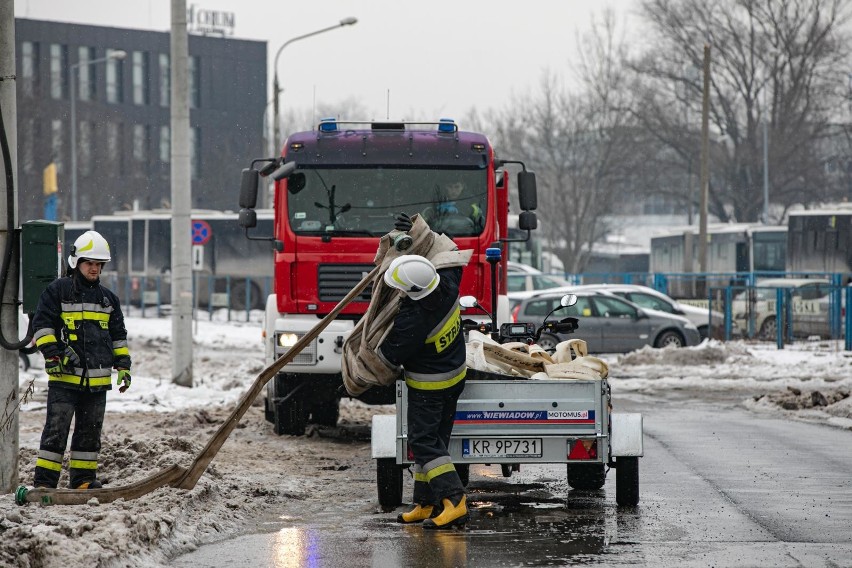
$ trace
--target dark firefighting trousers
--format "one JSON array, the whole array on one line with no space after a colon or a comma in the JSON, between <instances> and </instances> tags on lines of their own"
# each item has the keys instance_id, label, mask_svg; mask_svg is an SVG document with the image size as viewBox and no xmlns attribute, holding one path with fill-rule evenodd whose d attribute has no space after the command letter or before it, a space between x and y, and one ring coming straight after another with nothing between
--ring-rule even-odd
<instances>
[{"instance_id":1,"label":"dark firefighting trousers","mask_svg":"<svg viewBox=\"0 0 852 568\"><path fill-rule=\"evenodd\" d=\"M448 450L458 399L463 390L465 381L461 382L447 389L435 390L408 389L408 442L415 459L413 502L423 505L441 505L442 499L452 497L454 504L464 493L464 487L452 463Z\"/></svg>"},{"instance_id":2,"label":"dark firefighting trousers","mask_svg":"<svg viewBox=\"0 0 852 568\"><path fill-rule=\"evenodd\" d=\"M72 419L75 419L74 431L71 442L71 449L69 465L69 487L74 488L85 482L90 482L96 480L98 455L101 445L100 440L104 417L107 391L90 391L50 386L48 390L46 423L42 435L34 478L34 485L56 488L58 484Z\"/></svg>"}]
</instances>

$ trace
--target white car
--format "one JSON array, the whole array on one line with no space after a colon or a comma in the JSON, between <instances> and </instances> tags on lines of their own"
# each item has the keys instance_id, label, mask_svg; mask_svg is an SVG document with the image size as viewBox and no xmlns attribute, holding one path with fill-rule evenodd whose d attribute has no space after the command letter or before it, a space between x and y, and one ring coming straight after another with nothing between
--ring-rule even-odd
<instances>
[{"instance_id":1,"label":"white car","mask_svg":"<svg viewBox=\"0 0 852 568\"><path fill-rule=\"evenodd\" d=\"M724 325L724 314L715 310L711 312L707 309L680 302L652 288L646 286L627 284L588 284L571 287L571 290L597 290L609 292L628 300L641 307L685 317L698 328L702 339L709 337L719 337Z\"/></svg>"},{"instance_id":2,"label":"white car","mask_svg":"<svg viewBox=\"0 0 852 568\"><path fill-rule=\"evenodd\" d=\"M745 333L749 328L749 317L753 317L753 330L760 339L775 340L777 327L776 316L776 304L777 288L789 288L791 294L793 321L793 334L799 336L818 335L824 337L829 337L828 296L831 291L831 283L826 279L786 278L772 278L758 281L753 289L753 296L749 297L751 290L744 290L735 295L732 302L732 318L738 329Z\"/></svg>"},{"instance_id":3,"label":"white car","mask_svg":"<svg viewBox=\"0 0 852 568\"><path fill-rule=\"evenodd\" d=\"M547 289L565 286L569 284L566 280L558 276L544 273L531 266L513 261L507 262L507 284L509 292L515 292Z\"/></svg>"}]
</instances>

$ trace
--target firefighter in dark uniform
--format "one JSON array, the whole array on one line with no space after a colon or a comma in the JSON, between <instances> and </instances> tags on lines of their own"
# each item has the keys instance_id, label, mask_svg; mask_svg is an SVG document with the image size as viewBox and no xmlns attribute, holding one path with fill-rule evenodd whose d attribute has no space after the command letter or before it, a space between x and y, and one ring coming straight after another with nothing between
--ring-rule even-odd
<instances>
[{"instance_id":1,"label":"firefighter in dark uniform","mask_svg":"<svg viewBox=\"0 0 852 568\"><path fill-rule=\"evenodd\" d=\"M408 441L414 456L414 509L398 516L400 523L422 523L426 529L440 529L464 525L469 519L463 485L449 455L448 446L458 399L464 387L466 354L460 318L459 287L462 275L461 266L437 270L428 259L416 255L404 255L393 260L384 276L384 281L390 286L405 292L392 328L377 350L378 355L390 366L401 368L408 388Z\"/></svg>"},{"instance_id":2,"label":"firefighter in dark uniform","mask_svg":"<svg viewBox=\"0 0 852 568\"><path fill-rule=\"evenodd\" d=\"M34 339L45 359L45 370L49 376L46 420L35 469L34 482L35 487L57 488L72 419L76 418L69 462L69 487L77 489L91 489L103 487L96 474L107 391L111 389L112 368L117 369L120 392L126 391L131 382L130 370L131 364L123 315L116 295L100 284L99 278L103 265L111 259L107 241L97 231L87 231L76 240L68 260L70 275L53 281L41 295L33 321Z\"/></svg>"}]
</instances>

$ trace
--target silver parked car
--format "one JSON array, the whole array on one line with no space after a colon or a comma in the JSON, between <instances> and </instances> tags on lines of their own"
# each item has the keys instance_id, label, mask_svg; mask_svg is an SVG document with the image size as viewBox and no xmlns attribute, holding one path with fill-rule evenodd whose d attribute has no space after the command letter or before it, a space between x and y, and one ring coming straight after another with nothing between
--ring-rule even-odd
<instances>
[{"instance_id":1,"label":"silver parked car","mask_svg":"<svg viewBox=\"0 0 852 568\"><path fill-rule=\"evenodd\" d=\"M698 329L702 339L709 337L717 337L724 326L724 314L715 310L711 312L707 307L703 308L678 301L652 288L646 286L629 284L588 284L572 288L575 290L601 290L617 295L630 301L641 307L682 316L690 320Z\"/></svg>"},{"instance_id":2,"label":"silver parked car","mask_svg":"<svg viewBox=\"0 0 852 568\"><path fill-rule=\"evenodd\" d=\"M660 347L672 346L680 347L697 345L701 339L697 327L684 317L644 308L608 292L589 290L579 290L575 288L569 292L577 296L577 304L556 311L550 318L556 320L571 316L579 318L579 328L572 336L562 336L546 334L541 335L539 345L548 350L560 342L573 337L579 337L586 341L591 353L625 353L645 346ZM540 324L548 314L560 305L560 300L567 292L563 288L561 291L545 290L533 293L510 295L512 319L517 322L529 322Z\"/></svg>"}]
</instances>

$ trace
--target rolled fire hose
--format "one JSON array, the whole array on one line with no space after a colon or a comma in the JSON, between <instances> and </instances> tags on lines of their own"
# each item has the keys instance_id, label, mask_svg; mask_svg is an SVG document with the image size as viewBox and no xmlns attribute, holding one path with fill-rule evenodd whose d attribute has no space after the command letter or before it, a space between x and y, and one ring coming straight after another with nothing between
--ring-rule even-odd
<instances>
[{"instance_id":1,"label":"rolled fire hose","mask_svg":"<svg viewBox=\"0 0 852 568\"><path fill-rule=\"evenodd\" d=\"M45 505L73 505L84 504L95 497L100 503L108 503L121 498L127 500L134 499L147 494L161 487L166 486L189 490L193 488L240 420L250 407L268 381L272 379L280 369L290 362L333 321L346 305L352 301L368 286L380 269L377 265L337 304L335 308L304 336L285 354L265 368L256 378L252 386L242 397L236 407L187 469L176 464L163 469L144 479L125 486L83 490L39 488L30 489L23 485L18 487L15 493L15 500L18 505L35 502Z\"/></svg>"}]
</instances>

